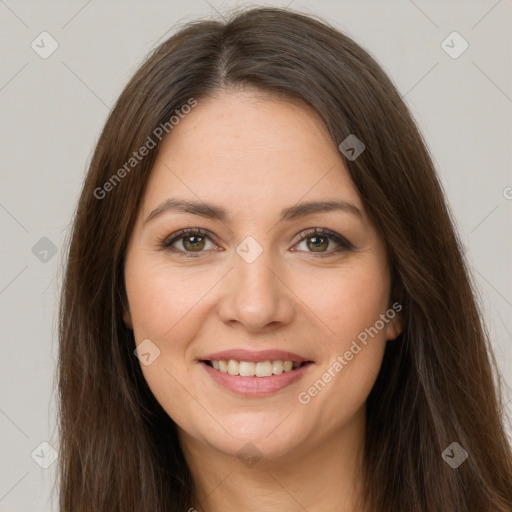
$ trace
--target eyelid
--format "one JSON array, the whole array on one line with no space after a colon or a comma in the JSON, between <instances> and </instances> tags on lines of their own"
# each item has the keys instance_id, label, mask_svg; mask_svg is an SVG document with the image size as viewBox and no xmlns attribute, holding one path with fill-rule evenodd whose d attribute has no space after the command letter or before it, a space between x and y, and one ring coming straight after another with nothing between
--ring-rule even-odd
<instances>
[{"instance_id":1,"label":"eyelid","mask_svg":"<svg viewBox=\"0 0 512 512\"><path fill-rule=\"evenodd\" d=\"M342 247L348 250L354 250L355 246L347 239L343 236L329 229L325 228L320 228L314 227L302 231L299 235L299 243L303 240L310 237L314 235L324 236L330 238L334 240ZM328 252L322 253L317 253L311 252L311 254L332 254L338 249L335 249Z\"/></svg>"},{"instance_id":2,"label":"eyelid","mask_svg":"<svg viewBox=\"0 0 512 512\"><path fill-rule=\"evenodd\" d=\"M208 238L217 245L218 245L216 236L209 230L202 228L183 228L168 236L162 240L159 244L163 250L168 250L186 257L198 257L203 253L207 253L210 251L185 251L178 249L172 247L172 244L188 235L192 235L196 234ZM323 228L313 227L301 231L298 235L299 241L292 246L294 247L306 239L315 235L327 237L335 241L340 246L327 252L299 251L318 256L330 256L342 250L355 250L354 246L348 239L329 229Z\"/></svg>"},{"instance_id":3,"label":"eyelid","mask_svg":"<svg viewBox=\"0 0 512 512\"><path fill-rule=\"evenodd\" d=\"M188 235L192 235L196 234L205 237L209 238L216 243L217 238L212 232L206 229L202 228L183 228L165 237L160 243L161 247L165 249L170 247L174 242ZM199 252L204 252L203 250Z\"/></svg>"}]
</instances>

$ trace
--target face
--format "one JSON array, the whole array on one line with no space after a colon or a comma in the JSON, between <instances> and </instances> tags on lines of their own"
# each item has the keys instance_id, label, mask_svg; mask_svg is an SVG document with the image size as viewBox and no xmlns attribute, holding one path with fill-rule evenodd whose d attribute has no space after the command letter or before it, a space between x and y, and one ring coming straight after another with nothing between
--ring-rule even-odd
<instances>
[{"instance_id":1,"label":"face","mask_svg":"<svg viewBox=\"0 0 512 512\"><path fill-rule=\"evenodd\" d=\"M369 220L340 155L317 114L298 104L256 97L254 92L243 91L203 100L175 126L161 148L153 168L127 250L124 273L129 306L124 321L133 329L145 380L161 405L178 426L181 438L232 456L249 442L262 457L275 458L309 450L341 432L363 414L365 402L379 371L386 342L399 334L399 314L389 301L390 279L383 240Z\"/></svg>"}]
</instances>

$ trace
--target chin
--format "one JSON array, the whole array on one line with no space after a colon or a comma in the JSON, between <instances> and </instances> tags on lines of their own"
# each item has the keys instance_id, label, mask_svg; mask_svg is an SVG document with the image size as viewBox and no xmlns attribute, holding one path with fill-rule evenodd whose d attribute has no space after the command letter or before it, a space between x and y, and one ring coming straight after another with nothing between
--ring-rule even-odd
<instances>
[{"instance_id":1,"label":"chin","mask_svg":"<svg viewBox=\"0 0 512 512\"><path fill-rule=\"evenodd\" d=\"M237 458L246 466L251 467L258 462L260 467L267 462L274 462L280 459L284 460L293 455L298 448L297 439L294 439L293 445L290 445L289 437L277 436L267 436L261 435L258 437L247 435L234 438L226 437L222 439L211 439L209 442L214 448L228 456Z\"/></svg>"},{"instance_id":2,"label":"chin","mask_svg":"<svg viewBox=\"0 0 512 512\"><path fill-rule=\"evenodd\" d=\"M271 461L282 458L286 458L305 444L309 436L307 432L305 421L299 421L297 413L291 410L280 410L271 415L267 412L241 413L231 416L225 415L221 426L215 421L201 428L187 428L185 435L226 455L237 458L244 462L246 458L252 458Z\"/></svg>"}]
</instances>

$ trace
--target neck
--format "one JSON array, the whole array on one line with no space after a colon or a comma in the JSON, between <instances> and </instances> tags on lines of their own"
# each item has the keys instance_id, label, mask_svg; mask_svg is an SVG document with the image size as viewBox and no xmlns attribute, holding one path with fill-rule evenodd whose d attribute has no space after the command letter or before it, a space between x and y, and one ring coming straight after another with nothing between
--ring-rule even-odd
<instances>
[{"instance_id":1,"label":"neck","mask_svg":"<svg viewBox=\"0 0 512 512\"><path fill-rule=\"evenodd\" d=\"M360 489L360 472L365 426L365 413L364 407L343 427L310 446L302 445L278 459L263 457L255 462L241 461L238 457L221 452L201 441L190 437L178 428L181 445L196 487L196 500L191 506L199 512L238 512L242 510L249 512L267 512L278 510L282 512L305 510L312 512L335 510L339 512L356 512Z\"/></svg>"}]
</instances>

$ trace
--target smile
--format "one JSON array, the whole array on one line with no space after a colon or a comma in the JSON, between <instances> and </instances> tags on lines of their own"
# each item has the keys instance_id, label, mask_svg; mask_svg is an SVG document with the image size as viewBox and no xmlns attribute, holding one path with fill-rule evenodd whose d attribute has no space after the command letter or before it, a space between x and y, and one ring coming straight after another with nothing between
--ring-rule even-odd
<instances>
[{"instance_id":1,"label":"smile","mask_svg":"<svg viewBox=\"0 0 512 512\"><path fill-rule=\"evenodd\" d=\"M222 360L204 361L212 368L220 372L235 376L239 375L245 377L269 377L273 375L279 375L283 373L292 371L302 366L305 362L286 360L284 361L280 360L256 362L244 361L239 361L231 359L226 360Z\"/></svg>"},{"instance_id":2,"label":"smile","mask_svg":"<svg viewBox=\"0 0 512 512\"><path fill-rule=\"evenodd\" d=\"M213 381L217 385L233 394L247 398L251 397L255 398L273 395L300 380L314 365L313 361L269 360L256 362L230 359L199 360L202 367Z\"/></svg>"}]
</instances>

